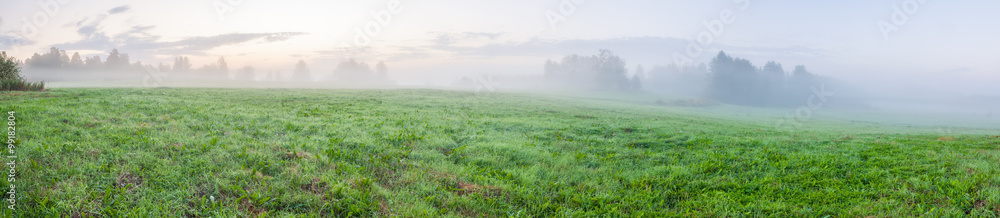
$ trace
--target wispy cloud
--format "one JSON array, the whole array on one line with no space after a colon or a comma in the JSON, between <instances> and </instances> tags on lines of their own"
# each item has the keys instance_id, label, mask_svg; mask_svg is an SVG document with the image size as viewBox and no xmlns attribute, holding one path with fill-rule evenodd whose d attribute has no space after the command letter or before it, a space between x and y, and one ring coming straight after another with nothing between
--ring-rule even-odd
<instances>
[{"instance_id":1,"label":"wispy cloud","mask_svg":"<svg viewBox=\"0 0 1000 218\"><path fill-rule=\"evenodd\" d=\"M238 33L209 36L192 37L174 42L168 42L156 43L160 46L167 48L175 48L180 51L199 52L227 45L233 45L255 41L258 41L266 43L284 41L296 36L304 35L307 33L297 32L277 32L273 33Z\"/></svg>"},{"instance_id":2,"label":"wispy cloud","mask_svg":"<svg viewBox=\"0 0 1000 218\"><path fill-rule=\"evenodd\" d=\"M10 49L16 46L33 44L33 42L29 40L17 36L11 35L6 35L0 34L0 49L5 50Z\"/></svg>"},{"instance_id":3,"label":"wispy cloud","mask_svg":"<svg viewBox=\"0 0 1000 218\"><path fill-rule=\"evenodd\" d=\"M124 5L122 6L116 7L109 10L108 11L107 13L110 14L116 14L126 12L130 10L131 9L129 5Z\"/></svg>"},{"instance_id":4,"label":"wispy cloud","mask_svg":"<svg viewBox=\"0 0 1000 218\"><path fill-rule=\"evenodd\" d=\"M130 11L130 6L126 5L109 9L107 14L100 14L83 18L65 26L77 29L77 33L84 38L77 41L56 44L55 47L68 50L109 50L113 48L117 48L122 51L140 55L146 54L193 55L203 55L206 51L223 46L254 42L267 43L284 41L296 36L304 35L307 33L296 32L250 33L235 33L205 36L194 36L172 41L161 41L162 37L149 32L157 27L153 25L136 25L123 32L111 34L105 31L102 24L110 16Z\"/></svg>"},{"instance_id":5,"label":"wispy cloud","mask_svg":"<svg viewBox=\"0 0 1000 218\"><path fill-rule=\"evenodd\" d=\"M479 41L488 40L495 40L504 35L504 33L473 32L463 32L459 33L438 33L437 37L431 41L438 45L449 45L457 42L475 40Z\"/></svg>"},{"instance_id":6,"label":"wispy cloud","mask_svg":"<svg viewBox=\"0 0 1000 218\"><path fill-rule=\"evenodd\" d=\"M80 41L54 45L59 48L70 49L108 50L112 48L117 48L123 51L133 52L182 55L203 55L206 51L223 46L255 42L268 43L287 40L296 36L304 35L307 33L295 32L255 33L237 33L208 36L196 36L174 41L160 41L160 37L147 32L156 26L133 26L129 31L112 36L101 33L93 34Z\"/></svg>"}]
</instances>

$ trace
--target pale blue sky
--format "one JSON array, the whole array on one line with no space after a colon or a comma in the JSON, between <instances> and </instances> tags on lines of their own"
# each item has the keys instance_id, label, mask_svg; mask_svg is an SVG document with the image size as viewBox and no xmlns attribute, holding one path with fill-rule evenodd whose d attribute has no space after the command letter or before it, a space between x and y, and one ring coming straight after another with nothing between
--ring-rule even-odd
<instances>
[{"instance_id":1,"label":"pale blue sky","mask_svg":"<svg viewBox=\"0 0 1000 218\"><path fill-rule=\"evenodd\" d=\"M863 77L884 81L902 77L919 86L966 93L998 93L994 84L1000 84L1000 61L995 54L999 48L1000 1L946 1L926 0L886 40L878 25L880 19L891 23L895 5L904 6L907 0L855 0L833 1L753 0L676 1L630 0L617 1L527 0L486 1L432 0L398 0L400 8L367 46L355 46L356 31L377 20L372 14L389 8L389 0L361 1L279 1L245 0L107 1L42 0L38 1L5 1L0 4L0 48L23 58L52 46L89 55L105 53L115 47L146 63L168 63L174 56L187 55L197 67L224 55L232 66L253 65L259 68L287 69L300 59L314 63L314 71L330 71L333 61L354 57L369 61L384 60L396 69L391 75L398 78L453 77L471 72L538 74L545 60L571 53L590 54L599 49L610 49L627 59L630 65L662 65L674 63L674 54L682 54L694 38L709 29L704 24L719 18L721 12L732 11L733 20L696 60L703 61L722 49L760 64L769 60L780 61L788 67L803 64L816 73L849 79ZM548 12L558 13L562 2L576 2L577 9L553 28L546 16ZM50 15L40 3L58 3L59 9ZM25 35L25 26L38 27L37 34Z\"/></svg>"}]
</instances>

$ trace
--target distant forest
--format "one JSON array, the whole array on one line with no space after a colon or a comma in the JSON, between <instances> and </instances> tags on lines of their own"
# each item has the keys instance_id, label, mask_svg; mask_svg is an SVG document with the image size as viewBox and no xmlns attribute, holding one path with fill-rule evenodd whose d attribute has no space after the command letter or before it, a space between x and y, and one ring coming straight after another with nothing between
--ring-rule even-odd
<instances>
[{"instance_id":1,"label":"distant forest","mask_svg":"<svg viewBox=\"0 0 1000 218\"><path fill-rule=\"evenodd\" d=\"M721 51L707 64L681 66L675 65L655 66L647 72L641 64L630 73L626 66L626 60L608 50L600 50L594 55L567 55L558 61L548 60L544 66L544 79L550 86L603 91L637 91L644 90L710 98L720 102L739 105L766 107L792 107L801 105L810 96L826 85L827 79L812 74L803 66L796 66L789 72L779 63L770 60L760 68L746 59L731 56ZM140 61L132 62L128 54L112 49L103 60L99 55L83 57L76 51L71 55L53 46L48 53L35 55L24 60L25 71L35 75L41 75L48 81L112 78L137 78L149 71L158 71L179 79L265 81L316 81L305 61L299 60L292 73L284 76L278 71L258 72L252 65L231 69L224 57L195 69L187 56L175 57L172 64L145 64ZM388 68L384 62L379 62L373 66L353 59L348 59L341 62L325 77L324 81L345 81L370 84L389 83Z\"/></svg>"},{"instance_id":2,"label":"distant forest","mask_svg":"<svg viewBox=\"0 0 1000 218\"><path fill-rule=\"evenodd\" d=\"M545 78L551 85L592 90L645 90L665 92L693 96L704 96L720 102L739 105L767 107L790 107L799 106L815 92L813 89L821 89L824 84L824 79L809 72L805 66L795 66L791 72L786 71L780 63L769 61L762 67L758 67L746 59L733 57L722 51L707 65L681 66L675 65L657 66L646 72L642 65L638 65L630 77L624 59L607 50L600 50L599 54L591 56L567 55L560 61L548 60L545 64Z\"/></svg>"},{"instance_id":3,"label":"distant forest","mask_svg":"<svg viewBox=\"0 0 1000 218\"><path fill-rule=\"evenodd\" d=\"M140 61L131 62L129 55L118 51L118 49L112 49L104 60L98 55L83 58L77 51L70 55L67 51L52 47L48 53L41 54L36 53L23 61L26 71L37 74L50 80L71 80L85 78L130 78L142 76L144 72L153 71L161 73L170 73L171 77L182 79L194 79L260 81L315 81L305 61L301 60L296 64L292 73L283 77L279 71L270 71L258 72L256 68L249 66L231 69L224 57L220 57L214 62L195 68L188 57L183 56L175 57L172 64L145 64ZM326 81L344 81L368 83L385 83L389 81L387 77L388 67L384 62L379 62L373 68L367 63L350 59L340 62L336 68L328 74Z\"/></svg>"}]
</instances>

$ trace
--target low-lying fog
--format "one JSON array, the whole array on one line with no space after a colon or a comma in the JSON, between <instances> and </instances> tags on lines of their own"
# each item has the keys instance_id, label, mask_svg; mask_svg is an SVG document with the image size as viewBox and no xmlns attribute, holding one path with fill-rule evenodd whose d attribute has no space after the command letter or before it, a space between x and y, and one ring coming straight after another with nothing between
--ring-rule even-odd
<instances>
[{"instance_id":1,"label":"low-lying fog","mask_svg":"<svg viewBox=\"0 0 1000 218\"><path fill-rule=\"evenodd\" d=\"M991 19L1000 3L989 1L950 3L908 0L815 2L742 0L685 2L673 1L585 1L571 0L482 2L385 0L368 2L252 1L87 2L47 0L36 2L10 2L0 9L0 49L19 59L27 80L46 82L48 88L77 87L369 88L386 89L433 88L488 92L575 92L583 95L602 92L680 99L694 99L750 107L795 111L804 107L818 113L837 111L965 120L1000 129L1000 67L993 54L999 47L997 27L1000 19ZM877 119L866 116L851 119Z\"/></svg>"}]
</instances>

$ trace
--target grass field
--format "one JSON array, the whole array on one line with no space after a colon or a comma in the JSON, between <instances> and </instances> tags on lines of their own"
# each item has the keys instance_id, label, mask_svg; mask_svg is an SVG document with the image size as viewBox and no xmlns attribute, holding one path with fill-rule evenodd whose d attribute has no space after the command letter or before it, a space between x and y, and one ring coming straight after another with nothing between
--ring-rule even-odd
<instances>
[{"instance_id":1,"label":"grass field","mask_svg":"<svg viewBox=\"0 0 1000 218\"><path fill-rule=\"evenodd\" d=\"M5 113L14 109L17 118L16 213L21 217L75 216L136 217L341 217L345 216L460 217L670 217L740 217L744 216L819 217L1000 216L1000 132L984 129L943 133L928 127L815 120L800 128L775 128L773 119L732 117L723 113L729 105L702 109L661 106L642 96L630 99L584 98L556 95L501 93L478 95L471 92L431 90L311 90L260 89L66 89L43 92L0 92L0 108ZM0 185L7 188L13 183L3 180Z\"/></svg>"}]
</instances>

